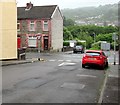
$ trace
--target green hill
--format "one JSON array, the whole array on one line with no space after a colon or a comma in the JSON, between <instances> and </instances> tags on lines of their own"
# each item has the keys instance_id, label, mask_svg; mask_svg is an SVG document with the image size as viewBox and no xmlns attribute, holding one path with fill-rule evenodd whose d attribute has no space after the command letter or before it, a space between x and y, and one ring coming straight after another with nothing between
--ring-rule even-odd
<instances>
[{"instance_id":1,"label":"green hill","mask_svg":"<svg viewBox=\"0 0 120 105\"><path fill-rule=\"evenodd\" d=\"M80 20L89 21L89 20L102 22L105 21L111 21L109 22L117 21L118 19L118 4L110 4L108 5L103 5L103 6L101 5L97 7L85 7L73 9L65 9L61 10L63 15L67 18L69 18L75 20Z\"/></svg>"}]
</instances>

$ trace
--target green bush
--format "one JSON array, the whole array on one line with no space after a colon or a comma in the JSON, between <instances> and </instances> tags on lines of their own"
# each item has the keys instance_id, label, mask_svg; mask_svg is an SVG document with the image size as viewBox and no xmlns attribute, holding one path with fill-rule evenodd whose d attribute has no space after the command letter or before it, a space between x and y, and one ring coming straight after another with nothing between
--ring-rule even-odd
<instances>
[{"instance_id":1,"label":"green bush","mask_svg":"<svg viewBox=\"0 0 120 105\"><path fill-rule=\"evenodd\" d=\"M95 45L94 43L90 49L91 50L100 50L100 44L99 43L95 43Z\"/></svg>"},{"instance_id":2,"label":"green bush","mask_svg":"<svg viewBox=\"0 0 120 105\"><path fill-rule=\"evenodd\" d=\"M77 41L76 45L83 45L81 46L85 47L85 43L84 43Z\"/></svg>"},{"instance_id":3,"label":"green bush","mask_svg":"<svg viewBox=\"0 0 120 105\"><path fill-rule=\"evenodd\" d=\"M69 46L69 42L64 41L63 44L63 46Z\"/></svg>"},{"instance_id":4,"label":"green bush","mask_svg":"<svg viewBox=\"0 0 120 105\"><path fill-rule=\"evenodd\" d=\"M91 48L89 49L91 50L101 50L97 47L93 47Z\"/></svg>"},{"instance_id":5,"label":"green bush","mask_svg":"<svg viewBox=\"0 0 120 105\"><path fill-rule=\"evenodd\" d=\"M81 42L77 42L76 45L82 45L82 43Z\"/></svg>"}]
</instances>

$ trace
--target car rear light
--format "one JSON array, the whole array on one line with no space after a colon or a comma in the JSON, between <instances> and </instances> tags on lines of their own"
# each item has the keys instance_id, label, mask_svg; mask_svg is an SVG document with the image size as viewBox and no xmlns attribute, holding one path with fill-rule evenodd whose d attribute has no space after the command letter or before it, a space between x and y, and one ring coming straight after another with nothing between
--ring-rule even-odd
<instances>
[{"instance_id":1,"label":"car rear light","mask_svg":"<svg viewBox=\"0 0 120 105\"><path fill-rule=\"evenodd\" d=\"M98 56L97 58L98 60L102 60L102 56Z\"/></svg>"},{"instance_id":2,"label":"car rear light","mask_svg":"<svg viewBox=\"0 0 120 105\"><path fill-rule=\"evenodd\" d=\"M83 57L86 57L86 54L84 54Z\"/></svg>"}]
</instances>

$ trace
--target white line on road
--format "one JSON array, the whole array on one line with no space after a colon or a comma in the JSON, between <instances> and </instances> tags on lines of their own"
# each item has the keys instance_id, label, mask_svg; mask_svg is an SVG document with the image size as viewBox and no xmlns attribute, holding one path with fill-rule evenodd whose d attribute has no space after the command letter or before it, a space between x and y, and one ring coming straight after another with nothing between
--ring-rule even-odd
<instances>
[{"instance_id":1,"label":"white line on road","mask_svg":"<svg viewBox=\"0 0 120 105\"><path fill-rule=\"evenodd\" d=\"M60 66L64 65L64 62L58 65L59 66Z\"/></svg>"},{"instance_id":2,"label":"white line on road","mask_svg":"<svg viewBox=\"0 0 120 105\"><path fill-rule=\"evenodd\" d=\"M73 62L67 63L69 62L65 63L65 65L75 65L77 63L71 63Z\"/></svg>"},{"instance_id":3,"label":"white line on road","mask_svg":"<svg viewBox=\"0 0 120 105\"><path fill-rule=\"evenodd\" d=\"M47 61L53 62L57 61L58 62L64 62L62 61L67 62L73 62L71 61L75 62L73 61L77 62L81 62L83 60L79 59L68 60L64 60L60 59L59 60L55 59L51 59Z\"/></svg>"},{"instance_id":4,"label":"white line on road","mask_svg":"<svg viewBox=\"0 0 120 105\"><path fill-rule=\"evenodd\" d=\"M88 77L96 78L96 76L90 75L83 75L77 74L77 76Z\"/></svg>"},{"instance_id":5,"label":"white line on road","mask_svg":"<svg viewBox=\"0 0 120 105\"><path fill-rule=\"evenodd\" d=\"M105 91L105 87L107 82L108 77L109 73L108 75L108 70L107 70L103 84L104 85L100 85L102 86L100 91L101 91L98 101L98 103L102 103L103 99L103 96Z\"/></svg>"},{"instance_id":6,"label":"white line on road","mask_svg":"<svg viewBox=\"0 0 120 105\"><path fill-rule=\"evenodd\" d=\"M109 77L113 77L118 78L120 76L116 75L108 75Z\"/></svg>"},{"instance_id":7,"label":"white line on road","mask_svg":"<svg viewBox=\"0 0 120 105\"><path fill-rule=\"evenodd\" d=\"M56 60L51 60L53 59L49 60L49 61L53 61L52 62Z\"/></svg>"},{"instance_id":8,"label":"white line on road","mask_svg":"<svg viewBox=\"0 0 120 105\"><path fill-rule=\"evenodd\" d=\"M64 62L60 64L57 66L69 65L75 65L77 63L66 62Z\"/></svg>"},{"instance_id":9,"label":"white line on road","mask_svg":"<svg viewBox=\"0 0 120 105\"><path fill-rule=\"evenodd\" d=\"M63 60L57 60L60 62L65 61Z\"/></svg>"},{"instance_id":10,"label":"white line on road","mask_svg":"<svg viewBox=\"0 0 120 105\"><path fill-rule=\"evenodd\" d=\"M61 88L65 88L74 89L82 89L86 86L84 84L74 83L63 83L65 84L61 85Z\"/></svg>"},{"instance_id":11,"label":"white line on road","mask_svg":"<svg viewBox=\"0 0 120 105\"><path fill-rule=\"evenodd\" d=\"M73 60L66 60L67 62L71 62Z\"/></svg>"}]
</instances>

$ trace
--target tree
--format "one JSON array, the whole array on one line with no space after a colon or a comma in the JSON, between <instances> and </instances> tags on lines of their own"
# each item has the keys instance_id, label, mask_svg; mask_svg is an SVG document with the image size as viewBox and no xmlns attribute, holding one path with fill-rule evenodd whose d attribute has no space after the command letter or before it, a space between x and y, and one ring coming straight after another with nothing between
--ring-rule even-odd
<instances>
[{"instance_id":1,"label":"tree","mask_svg":"<svg viewBox=\"0 0 120 105\"><path fill-rule=\"evenodd\" d=\"M66 19L66 17L64 17L63 22L63 26L74 26L75 25L75 21L74 21L71 19Z\"/></svg>"},{"instance_id":2,"label":"tree","mask_svg":"<svg viewBox=\"0 0 120 105\"><path fill-rule=\"evenodd\" d=\"M111 43L112 41L112 33L108 34L100 34L97 36L96 37L96 41L106 41Z\"/></svg>"},{"instance_id":3,"label":"tree","mask_svg":"<svg viewBox=\"0 0 120 105\"><path fill-rule=\"evenodd\" d=\"M95 41L106 41L112 43L112 33L117 32L118 32L118 27L108 26L104 26L103 28L103 26L87 25L83 26L74 25L70 26L64 27L64 40L68 40L72 39L77 40L86 40L86 44L87 48L90 48L92 43L93 43L94 37L93 33L95 33Z\"/></svg>"},{"instance_id":4,"label":"tree","mask_svg":"<svg viewBox=\"0 0 120 105\"><path fill-rule=\"evenodd\" d=\"M65 27L63 29L63 40L72 40L73 38L73 37L70 31Z\"/></svg>"}]
</instances>

